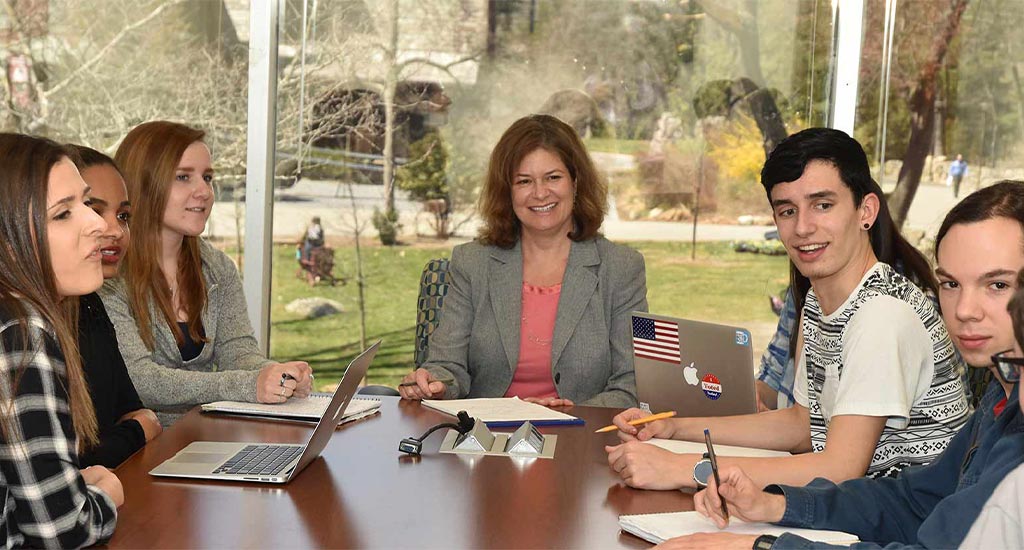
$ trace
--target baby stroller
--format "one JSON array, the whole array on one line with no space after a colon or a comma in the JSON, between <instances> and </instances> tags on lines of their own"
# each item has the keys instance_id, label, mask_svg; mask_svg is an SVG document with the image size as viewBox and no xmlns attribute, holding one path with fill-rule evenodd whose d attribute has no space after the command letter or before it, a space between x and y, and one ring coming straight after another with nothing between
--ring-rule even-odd
<instances>
[{"instance_id":1,"label":"baby stroller","mask_svg":"<svg viewBox=\"0 0 1024 550\"><path fill-rule=\"evenodd\" d=\"M295 276L300 278L304 277L311 286L322 280L329 282L333 287L339 280L343 285L345 280L336 278L332 273L334 265L334 250L327 246L316 246L309 249L308 257L303 255L303 247L299 245L296 252L296 257L300 267Z\"/></svg>"}]
</instances>

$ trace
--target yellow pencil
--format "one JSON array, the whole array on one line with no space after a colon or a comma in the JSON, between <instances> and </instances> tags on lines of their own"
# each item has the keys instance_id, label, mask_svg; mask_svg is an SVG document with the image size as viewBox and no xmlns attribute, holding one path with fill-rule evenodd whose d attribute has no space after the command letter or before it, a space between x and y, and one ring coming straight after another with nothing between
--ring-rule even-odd
<instances>
[{"instance_id":1,"label":"yellow pencil","mask_svg":"<svg viewBox=\"0 0 1024 550\"><path fill-rule=\"evenodd\" d=\"M668 411L666 412L660 413L637 419L628 422L628 424L635 426L658 420L670 418L674 417L677 413L674 411ZM609 425L595 431L595 433L604 433L613 431L618 429L618 427L614 425Z\"/></svg>"}]
</instances>

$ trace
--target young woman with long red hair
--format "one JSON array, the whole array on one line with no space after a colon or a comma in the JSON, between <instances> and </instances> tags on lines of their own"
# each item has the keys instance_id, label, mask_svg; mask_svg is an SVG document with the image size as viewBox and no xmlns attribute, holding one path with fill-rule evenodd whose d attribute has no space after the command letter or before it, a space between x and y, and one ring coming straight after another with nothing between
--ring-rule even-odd
<instances>
[{"instance_id":1,"label":"young woman with long red hair","mask_svg":"<svg viewBox=\"0 0 1024 550\"><path fill-rule=\"evenodd\" d=\"M312 376L308 363L298 361L278 363L260 353L249 321L239 273L229 257L201 238L213 204L213 167L204 132L178 123L152 120L131 130L121 143L114 158L128 185L128 197L133 207L131 226L133 244L125 256L121 279L109 281L100 293L116 330L122 356L143 403L156 411L165 426L195 405L218 400L282 403L292 396L306 396L310 392Z\"/></svg>"}]
</instances>

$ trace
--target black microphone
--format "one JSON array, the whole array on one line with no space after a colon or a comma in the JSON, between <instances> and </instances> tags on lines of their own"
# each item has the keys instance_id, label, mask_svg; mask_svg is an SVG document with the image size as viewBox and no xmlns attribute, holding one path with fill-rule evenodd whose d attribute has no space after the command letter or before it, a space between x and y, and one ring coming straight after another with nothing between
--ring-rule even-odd
<instances>
[{"instance_id":1,"label":"black microphone","mask_svg":"<svg viewBox=\"0 0 1024 550\"><path fill-rule=\"evenodd\" d=\"M466 411L459 411L457 414L459 427L456 430L461 434L466 434L473 430L475 423L475 419L469 415Z\"/></svg>"},{"instance_id":2,"label":"black microphone","mask_svg":"<svg viewBox=\"0 0 1024 550\"><path fill-rule=\"evenodd\" d=\"M418 438L410 437L401 440L399 446L399 451L405 453L412 455L420 455L422 448L423 440L436 431L442 428L451 428L456 430L463 435L472 431L475 425L475 419L469 415L466 411L460 411L457 413L458 423L445 423L436 425L427 430L423 435Z\"/></svg>"}]
</instances>

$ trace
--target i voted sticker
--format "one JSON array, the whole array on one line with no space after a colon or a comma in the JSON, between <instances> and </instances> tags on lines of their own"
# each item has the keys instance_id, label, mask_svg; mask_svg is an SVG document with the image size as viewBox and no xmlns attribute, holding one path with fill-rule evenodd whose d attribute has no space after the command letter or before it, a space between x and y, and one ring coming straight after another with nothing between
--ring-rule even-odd
<instances>
[{"instance_id":1,"label":"i voted sticker","mask_svg":"<svg viewBox=\"0 0 1024 550\"><path fill-rule=\"evenodd\" d=\"M722 395L722 386L719 380L715 375L708 373L702 378L701 385L701 389L708 399L716 400Z\"/></svg>"}]
</instances>

